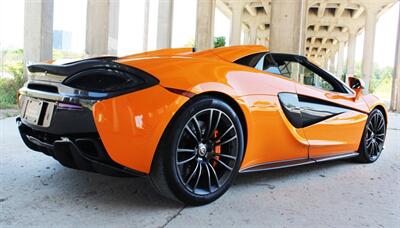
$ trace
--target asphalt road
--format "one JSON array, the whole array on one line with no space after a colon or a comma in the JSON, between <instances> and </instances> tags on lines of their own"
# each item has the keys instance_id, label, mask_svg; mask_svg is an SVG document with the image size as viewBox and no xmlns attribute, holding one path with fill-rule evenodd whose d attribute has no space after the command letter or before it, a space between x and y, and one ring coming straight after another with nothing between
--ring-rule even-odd
<instances>
[{"instance_id":1,"label":"asphalt road","mask_svg":"<svg viewBox=\"0 0 400 228\"><path fill-rule=\"evenodd\" d=\"M354 163L350 161L336 161L252 174L239 175L235 183L225 195L215 202L201 207L187 207L167 200L157 195L144 178L114 178L65 168L56 161L40 153L34 152L25 147L17 132L14 118L0 119L0 227L33 225L43 227L67 226L71 227L82 226L133 227L183 227L192 226L196 227L209 225L221 227L235 227L252 226L277 227L400 227L400 115L391 114L386 144L386 148L377 162L368 165Z\"/></svg>"}]
</instances>

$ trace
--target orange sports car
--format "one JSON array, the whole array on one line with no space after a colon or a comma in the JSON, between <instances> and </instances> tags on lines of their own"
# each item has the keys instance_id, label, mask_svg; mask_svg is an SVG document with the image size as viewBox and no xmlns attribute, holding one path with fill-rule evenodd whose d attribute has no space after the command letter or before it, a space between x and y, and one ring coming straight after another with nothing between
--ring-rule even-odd
<instances>
[{"instance_id":1,"label":"orange sports car","mask_svg":"<svg viewBox=\"0 0 400 228\"><path fill-rule=\"evenodd\" d=\"M387 124L387 114L383 104L375 95L362 95L363 81L351 76L347 85L302 56L287 54L271 53L264 46L235 46L196 52L189 48L157 50L123 57L99 57L59 65L52 63L29 65L29 80L19 92L20 117L16 118L22 139L28 147L53 157L66 167L112 175L131 175L146 176L159 192L168 197L190 205L206 204L215 200L227 191L238 173L253 172L351 157L361 162L369 163L377 160L383 149Z\"/></svg>"}]
</instances>

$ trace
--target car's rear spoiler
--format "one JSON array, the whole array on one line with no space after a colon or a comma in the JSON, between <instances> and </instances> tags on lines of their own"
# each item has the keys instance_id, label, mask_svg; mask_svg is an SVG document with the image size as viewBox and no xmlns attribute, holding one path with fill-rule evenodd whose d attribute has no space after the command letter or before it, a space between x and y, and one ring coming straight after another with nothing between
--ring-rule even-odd
<instances>
[{"instance_id":1,"label":"car's rear spoiler","mask_svg":"<svg viewBox=\"0 0 400 228\"><path fill-rule=\"evenodd\" d=\"M44 63L36 64L29 65L28 68L29 72L34 73L43 72L60 76L70 76L75 74L83 70L91 68L95 68L108 67L112 64L120 65L114 61L119 57L109 56L104 57L99 57L86 59L68 63L59 65L49 64Z\"/></svg>"}]
</instances>

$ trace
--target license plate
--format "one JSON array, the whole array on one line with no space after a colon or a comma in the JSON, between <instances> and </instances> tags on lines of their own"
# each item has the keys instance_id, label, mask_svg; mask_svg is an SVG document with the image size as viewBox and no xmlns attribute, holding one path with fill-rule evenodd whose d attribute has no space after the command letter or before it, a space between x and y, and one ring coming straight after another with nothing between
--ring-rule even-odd
<instances>
[{"instance_id":1,"label":"license plate","mask_svg":"<svg viewBox=\"0 0 400 228\"><path fill-rule=\"evenodd\" d=\"M28 100L27 101L24 115L24 119L30 123L35 124L37 125L38 123L42 108L43 104L43 102L39 100L31 99L30 99Z\"/></svg>"}]
</instances>

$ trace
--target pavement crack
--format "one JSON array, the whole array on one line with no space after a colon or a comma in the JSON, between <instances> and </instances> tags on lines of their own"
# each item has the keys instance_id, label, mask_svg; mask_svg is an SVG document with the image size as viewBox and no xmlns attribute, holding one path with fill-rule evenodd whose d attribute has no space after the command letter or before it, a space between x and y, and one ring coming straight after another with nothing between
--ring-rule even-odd
<instances>
[{"instance_id":1,"label":"pavement crack","mask_svg":"<svg viewBox=\"0 0 400 228\"><path fill-rule=\"evenodd\" d=\"M178 216L180 215L183 210L184 210L186 206L185 206L181 208L177 213L172 216L168 218L167 219L166 223L159 227L163 228L165 227L173 220Z\"/></svg>"}]
</instances>

